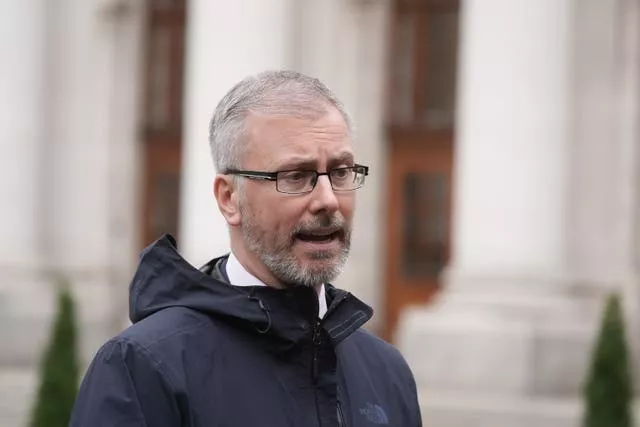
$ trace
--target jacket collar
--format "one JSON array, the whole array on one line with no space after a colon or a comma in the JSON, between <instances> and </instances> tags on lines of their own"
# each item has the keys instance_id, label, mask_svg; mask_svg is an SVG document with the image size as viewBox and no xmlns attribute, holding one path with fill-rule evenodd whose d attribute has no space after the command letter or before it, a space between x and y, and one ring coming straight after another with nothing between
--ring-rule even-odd
<instances>
[{"instance_id":1,"label":"jacket collar","mask_svg":"<svg viewBox=\"0 0 640 427\"><path fill-rule=\"evenodd\" d=\"M138 269L130 287L130 318L134 323L160 310L176 306L187 307L220 319L250 334L254 334L269 347L281 351L292 348L302 341L310 338L318 317L318 304L316 290L306 287L294 287L282 290L263 286L238 287L230 285L223 268L227 260L226 256L213 259L200 269L193 267L178 254L173 236L165 235L145 249L141 255ZM325 290L327 295L328 309L326 315L319 323L335 346L367 322L372 317L373 309L349 293L327 283Z\"/></svg>"},{"instance_id":2,"label":"jacket collar","mask_svg":"<svg viewBox=\"0 0 640 427\"><path fill-rule=\"evenodd\" d=\"M237 258L235 256L233 252L228 254L226 264L221 269L225 271L227 282L235 286L269 286L247 271ZM325 286L323 283L318 293L318 298L319 310L318 317L323 318L327 310L327 306L325 290Z\"/></svg>"}]
</instances>

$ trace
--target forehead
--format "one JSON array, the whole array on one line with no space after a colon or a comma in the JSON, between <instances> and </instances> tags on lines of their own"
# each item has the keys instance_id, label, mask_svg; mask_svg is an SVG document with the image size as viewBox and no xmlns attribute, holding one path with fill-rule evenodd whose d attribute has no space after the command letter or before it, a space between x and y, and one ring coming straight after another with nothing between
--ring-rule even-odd
<instances>
[{"instance_id":1,"label":"forehead","mask_svg":"<svg viewBox=\"0 0 640 427\"><path fill-rule=\"evenodd\" d=\"M348 127L343 117L336 108L328 108L325 113L317 115L301 116L252 113L247 118L248 143L244 158L246 164L252 167L277 167L293 158L298 158L308 163L313 162L329 161L333 158L343 157L347 154L353 155Z\"/></svg>"}]
</instances>

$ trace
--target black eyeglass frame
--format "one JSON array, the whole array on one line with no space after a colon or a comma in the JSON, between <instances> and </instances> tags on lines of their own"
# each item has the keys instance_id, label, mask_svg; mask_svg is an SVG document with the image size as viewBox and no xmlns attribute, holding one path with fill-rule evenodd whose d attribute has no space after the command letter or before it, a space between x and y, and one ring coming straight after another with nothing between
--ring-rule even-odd
<instances>
[{"instance_id":1,"label":"black eyeglass frame","mask_svg":"<svg viewBox=\"0 0 640 427\"><path fill-rule=\"evenodd\" d=\"M306 194L312 192L317 184L319 177L324 175L327 176L334 191L343 192L354 191L360 188L364 185L364 179L362 185L351 189L336 189L331 180L331 173L342 170L352 170L356 173L359 173L368 176L369 168L370 167L358 164L352 166L340 167L331 169L325 172L319 172L315 170L305 169L299 169L285 170L274 172L255 171L230 169L225 172L225 174L240 176L252 179L274 181L276 182L276 190L284 194ZM300 192L289 192L281 191L278 187L277 182L278 173L306 172L315 174L312 187L308 190Z\"/></svg>"}]
</instances>

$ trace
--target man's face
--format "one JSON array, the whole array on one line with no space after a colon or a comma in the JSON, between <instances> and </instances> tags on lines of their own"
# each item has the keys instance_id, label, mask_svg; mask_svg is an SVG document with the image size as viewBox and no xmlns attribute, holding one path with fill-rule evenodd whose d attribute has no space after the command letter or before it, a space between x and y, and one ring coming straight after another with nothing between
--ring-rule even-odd
<instances>
[{"instance_id":1,"label":"man's face","mask_svg":"<svg viewBox=\"0 0 640 427\"><path fill-rule=\"evenodd\" d=\"M274 181L243 180L240 200L241 228L246 247L284 284L314 286L333 280L339 273L346 260L350 245L351 225L354 209L355 191L334 192L327 176L320 176L313 191L303 194L291 195L278 192ZM354 165L353 153L345 121L337 110L329 108L326 114L316 119L304 119L289 117L253 114L248 118L248 132L249 142L243 160L243 169L273 172L288 170L314 170L322 172L337 167Z\"/></svg>"}]
</instances>

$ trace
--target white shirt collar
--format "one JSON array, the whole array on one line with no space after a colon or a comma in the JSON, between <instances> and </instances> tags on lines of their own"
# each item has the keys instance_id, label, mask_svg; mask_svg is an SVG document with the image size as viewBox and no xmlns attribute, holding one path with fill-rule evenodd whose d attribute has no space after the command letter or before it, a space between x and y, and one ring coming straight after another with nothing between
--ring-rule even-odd
<instances>
[{"instance_id":1,"label":"white shirt collar","mask_svg":"<svg viewBox=\"0 0 640 427\"><path fill-rule=\"evenodd\" d=\"M263 282L261 281L246 270L231 251L226 266L226 271L230 284L237 286L268 286ZM318 295L319 301L319 318L323 318L327 311L327 304L324 283L320 288Z\"/></svg>"}]
</instances>

